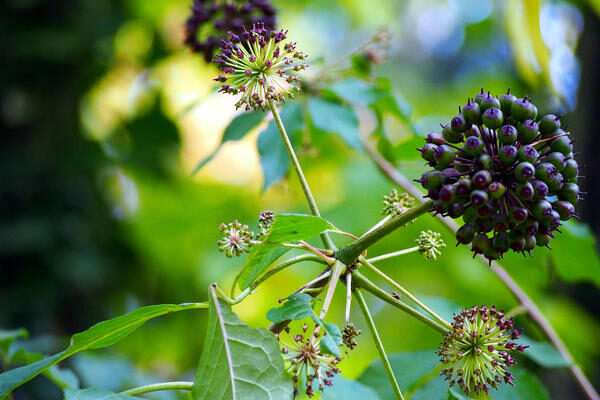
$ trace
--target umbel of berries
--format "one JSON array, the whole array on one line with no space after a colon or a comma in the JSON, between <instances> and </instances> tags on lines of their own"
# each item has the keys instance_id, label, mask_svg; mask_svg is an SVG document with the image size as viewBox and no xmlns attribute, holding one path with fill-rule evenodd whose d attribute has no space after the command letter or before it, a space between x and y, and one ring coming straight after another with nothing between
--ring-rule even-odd
<instances>
[{"instance_id":1,"label":"umbel of berries","mask_svg":"<svg viewBox=\"0 0 600 400\"><path fill-rule=\"evenodd\" d=\"M250 0L246 1L216 0L193 0L191 13L186 22L184 42L192 51L202 53L207 62L211 60L220 44L221 39L226 38L227 32L231 31L238 35L242 35L244 26L249 26L262 21L269 32L274 29L276 22L276 10L269 0Z\"/></svg>"},{"instance_id":2,"label":"umbel of berries","mask_svg":"<svg viewBox=\"0 0 600 400\"><path fill-rule=\"evenodd\" d=\"M538 119L537 107L527 98L517 98L509 93L496 97L482 91L466 103L448 125L442 125L442 133L432 133L427 136L425 145L418 151L433 169L424 173L418 181L428 192L428 196L434 200L434 212L457 219L461 217L464 223L455 234L459 243L472 245L473 253L482 254L490 260L498 259L509 250L530 254L536 246L548 246L562 222L576 215L574 206L580 198L581 193L577 184L579 166L574 158L573 141L561 125L560 117L550 114Z\"/></svg>"},{"instance_id":3,"label":"umbel of berries","mask_svg":"<svg viewBox=\"0 0 600 400\"><path fill-rule=\"evenodd\" d=\"M524 351L528 346L520 345L516 342L521 332L514 329L512 319L504 319L504 312L484 306L475 306L454 316L451 331L447 333L437 353L445 367L440 373L445 376L451 387L457 385L467 393L488 393L490 388L498 388L498 384L505 383L513 385L514 378L507 368L517 363L510 354Z\"/></svg>"},{"instance_id":4,"label":"umbel of berries","mask_svg":"<svg viewBox=\"0 0 600 400\"><path fill-rule=\"evenodd\" d=\"M241 94L240 100L236 104L236 108L243 107L247 110L265 110L269 101L284 102L286 98L293 98L295 92L299 90L299 85L300 80L295 73L306 68L307 64L303 63L307 56L303 53L297 50L294 42L283 43L287 36L287 31L269 32L262 23L256 23L250 31L245 30L241 36L228 32L229 41L223 40L220 48L221 52L213 61L218 64L223 74L214 79L222 84L220 92L236 95Z\"/></svg>"}]
</instances>

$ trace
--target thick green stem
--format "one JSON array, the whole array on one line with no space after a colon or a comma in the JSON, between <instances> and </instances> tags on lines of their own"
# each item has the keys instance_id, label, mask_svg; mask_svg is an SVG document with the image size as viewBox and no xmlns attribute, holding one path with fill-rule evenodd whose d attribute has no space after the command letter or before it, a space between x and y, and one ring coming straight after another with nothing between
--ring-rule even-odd
<instances>
[{"instance_id":1,"label":"thick green stem","mask_svg":"<svg viewBox=\"0 0 600 400\"><path fill-rule=\"evenodd\" d=\"M284 125L278 112L275 102L271 99L269 99L269 106L280 133L281 137L297 175L306 199L312 214L316 216L320 216L318 208L309 186L288 136ZM328 249L335 249L335 246L327 233L322 233L321 238L325 247Z\"/></svg>"},{"instance_id":2,"label":"thick green stem","mask_svg":"<svg viewBox=\"0 0 600 400\"><path fill-rule=\"evenodd\" d=\"M409 222L426 213L432 210L434 203L430 200L422 204L392 218L384 224L364 235L354 242L340 249L334 254L337 259L347 265L352 265L363 251L364 251L372 245L395 230L405 225Z\"/></svg>"},{"instance_id":3,"label":"thick green stem","mask_svg":"<svg viewBox=\"0 0 600 400\"><path fill-rule=\"evenodd\" d=\"M404 400L403 396L396 379L392 368L378 333L374 322L360 289L355 289L354 294L364 316L372 336L382 362L388 376L389 380L392 385L397 398L397 399Z\"/></svg>"},{"instance_id":4,"label":"thick green stem","mask_svg":"<svg viewBox=\"0 0 600 400\"><path fill-rule=\"evenodd\" d=\"M441 324L449 329L453 329L450 323L449 323L428 307L417 298L409 291L395 281L377 268L373 265L367 260L363 257L359 257L361 264L368 268L396 289L406 296L430 315Z\"/></svg>"},{"instance_id":5,"label":"thick green stem","mask_svg":"<svg viewBox=\"0 0 600 400\"><path fill-rule=\"evenodd\" d=\"M193 382L187 382L183 381L181 382L170 382L153 384L134 388L121 392L121 394L126 395L133 396L152 392L170 390L186 390L190 391L193 387Z\"/></svg>"},{"instance_id":6,"label":"thick green stem","mask_svg":"<svg viewBox=\"0 0 600 400\"><path fill-rule=\"evenodd\" d=\"M320 256L313 254L304 254L289 259L277 265L268 271L251 285L251 289L253 290L265 281L271 277L275 274L297 263L304 261L311 261L326 264L324 260Z\"/></svg>"},{"instance_id":7,"label":"thick green stem","mask_svg":"<svg viewBox=\"0 0 600 400\"><path fill-rule=\"evenodd\" d=\"M353 272L353 277L356 286L364 289L393 306L405 312L409 315L424 323L444 335L449 331L447 328L435 321L424 315L409 305L393 297L393 296L377 286L357 271Z\"/></svg>"}]
</instances>

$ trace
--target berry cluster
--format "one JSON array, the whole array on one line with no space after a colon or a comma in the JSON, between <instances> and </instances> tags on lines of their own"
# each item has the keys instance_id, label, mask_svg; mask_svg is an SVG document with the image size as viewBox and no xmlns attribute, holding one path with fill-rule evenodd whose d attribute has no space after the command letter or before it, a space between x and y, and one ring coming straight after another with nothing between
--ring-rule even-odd
<instances>
[{"instance_id":1,"label":"berry cluster","mask_svg":"<svg viewBox=\"0 0 600 400\"><path fill-rule=\"evenodd\" d=\"M213 61L218 64L220 70L226 75L220 75L214 80L223 84L219 91L235 95L242 93L240 100L236 104L236 108L245 107L246 110L265 110L269 100L284 102L286 97L293 98L295 92L299 90L300 79L293 73L307 68L308 64L296 62L305 60L307 56L296 49L296 42L280 43L287 38L287 31L268 31L262 23L253 24L253 29L248 32L245 28L241 36L228 31L229 41L223 40L220 48L221 52Z\"/></svg>"},{"instance_id":2,"label":"berry cluster","mask_svg":"<svg viewBox=\"0 0 600 400\"><path fill-rule=\"evenodd\" d=\"M573 156L573 142L561 127L560 117L549 114L536 121L538 108L527 98L517 98L509 93L494 98L483 91L468 101L448 125L442 127L442 133L432 133L427 136L425 145L419 150L422 156L434 169L424 173L418 181L428 192L428 197L434 200L434 212L454 218L462 217L465 223L457 232L458 243L471 244L475 254L482 254L490 260L498 259L510 249L517 252L529 252L537 246L547 246L562 222L576 215L574 207L581 194L577 184L579 167Z\"/></svg>"},{"instance_id":3,"label":"berry cluster","mask_svg":"<svg viewBox=\"0 0 600 400\"><path fill-rule=\"evenodd\" d=\"M211 60L222 39L226 37L226 32L231 31L238 35L242 35L244 27L260 22L264 23L266 29L270 32L276 26L276 10L269 0L249 0L244 2L208 0L194 0L191 9L191 14L188 18L185 27L185 44L194 52L199 52L203 54L207 62Z\"/></svg>"},{"instance_id":4,"label":"berry cluster","mask_svg":"<svg viewBox=\"0 0 600 400\"><path fill-rule=\"evenodd\" d=\"M489 392L490 386L497 389L499 384L503 382L513 385L514 378L507 368L517 363L509 353L520 352L524 351L528 346L519 345L515 342L518 338L521 332L514 329L512 319L504 319L504 312L496 310L494 305L490 308L483 306L479 307L475 306L462 312L454 317L451 331L445 336L441 346L437 353L441 358L441 362L448 366L440 372L450 383L451 388L458 384L466 393L477 392Z\"/></svg>"},{"instance_id":5,"label":"berry cluster","mask_svg":"<svg viewBox=\"0 0 600 400\"><path fill-rule=\"evenodd\" d=\"M329 354L325 354L320 351L320 342L323 337L317 330L308 330L308 325L304 324L302 328L303 334L290 335L290 327L285 327L285 332L287 339L282 338L280 333L277 337L278 341L282 344L282 352L286 361L289 362L288 372L293 373L294 391L294 398L299 394L299 387L304 379L306 387L305 392L310 399L314 396L313 383L317 383L320 391L324 390L325 386L331 386L333 377L341 371L337 366L341 359Z\"/></svg>"}]
</instances>

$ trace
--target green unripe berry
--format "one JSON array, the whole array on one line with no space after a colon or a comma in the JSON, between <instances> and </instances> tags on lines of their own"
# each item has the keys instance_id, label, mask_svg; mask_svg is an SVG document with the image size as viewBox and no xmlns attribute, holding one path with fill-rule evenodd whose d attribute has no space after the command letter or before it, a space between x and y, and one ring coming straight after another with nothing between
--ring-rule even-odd
<instances>
[{"instance_id":1,"label":"green unripe berry","mask_svg":"<svg viewBox=\"0 0 600 400\"><path fill-rule=\"evenodd\" d=\"M470 156L478 156L483 152L484 148L484 142L479 138L474 136L466 137L465 143L463 147L464 151Z\"/></svg>"},{"instance_id":2,"label":"green unripe berry","mask_svg":"<svg viewBox=\"0 0 600 400\"><path fill-rule=\"evenodd\" d=\"M474 223L477 219L478 218L476 209L474 206L470 206L465 209L462 216L465 223L470 224Z\"/></svg>"},{"instance_id":3,"label":"green unripe berry","mask_svg":"<svg viewBox=\"0 0 600 400\"><path fill-rule=\"evenodd\" d=\"M505 252L510 248L509 243L509 236L508 234L504 232L500 232L495 235L492 240L492 245L499 253L503 253Z\"/></svg>"},{"instance_id":4,"label":"green unripe berry","mask_svg":"<svg viewBox=\"0 0 600 400\"><path fill-rule=\"evenodd\" d=\"M475 207L479 208L487 204L489 200L489 196L488 196L487 192L480 190L475 190L471 192L470 198L471 202Z\"/></svg>"},{"instance_id":5,"label":"green unripe berry","mask_svg":"<svg viewBox=\"0 0 600 400\"><path fill-rule=\"evenodd\" d=\"M518 131L513 125L507 124L509 125L503 125L498 131L498 139L501 144L513 144L517 140L518 136Z\"/></svg>"},{"instance_id":6,"label":"green unripe berry","mask_svg":"<svg viewBox=\"0 0 600 400\"><path fill-rule=\"evenodd\" d=\"M515 168L514 175L518 180L523 181L527 181L533 178L536 172L535 168L531 163L527 162L520 162Z\"/></svg>"},{"instance_id":7,"label":"green unripe berry","mask_svg":"<svg viewBox=\"0 0 600 400\"><path fill-rule=\"evenodd\" d=\"M475 165L477 168L489 170L492 167L493 163L493 159L487 154L483 154L478 157Z\"/></svg>"},{"instance_id":8,"label":"green unripe berry","mask_svg":"<svg viewBox=\"0 0 600 400\"><path fill-rule=\"evenodd\" d=\"M551 239L547 234L537 233L535 235L537 247L538 246L542 247L548 245Z\"/></svg>"},{"instance_id":9,"label":"green unripe berry","mask_svg":"<svg viewBox=\"0 0 600 400\"><path fill-rule=\"evenodd\" d=\"M517 121L524 121L528 119L535 119L537 114L537 110L529 100L525 98L519 98L512 104L511 109L511 117Z\"/></svg>"},{"instance_id":10,"label":"green unripe berry","mask_svg":"<svg viewBox=\"0 0 600 400\"><path fill-rule=\"evenodd\" d=\"M543 136L552 134L552 133L561 128L561 124L559 118L552 114L548 114L541 118L539 122L539 129Z\"/></svg>"},{"instance_id":11,"label":"green unripe berry","mask_svg":"<svg viewBox=\"0 0 600 400\"><path fill-rule=\"evenodd\" d=\"M516 147L511 145L503 145L499 150L498 157L502 163L507 164L512 164L516 159L518 155L518 151Z\"/></svg>"},{"instance_id":12,"label":"green unripe berry","mask_svg":"<svg viewBox=\"0 0 600 400\"><path fill-rule=\"evenodd\" d=\"M518 125L518 129L519 133L518 138L519 142L523 144L527 144L533 142L539 134L539 130L538 125L534 120L528 119Z\"/></svg>"},{"instance_id":13,"label":"green unripe berry","mask_svg":"<svg viewBox=\"0 0 600 400\"><path fill-rule=\"evenodd\" d=\"M547 184L553 176L555 176L558 172L555 166L549 163L540 163L536 168L535 172L535 176L536 178L541 180Z\"/></svg>"},{"instance_id":14,"label":"green unripe berry","mask_svg":"<svg viewBox=\"0 0 600 400\"><path fill-rule=\"evenodd\" d=\"M451 163L455 160L456 155L453 149L446 145L440 145L435 149L434 156L435 161L441 166L447 167Z\"/></svg>"},{"instance_id":15,"label":"green unripe berry","mask_svg":"<svg viewBox=\"0 0 600 400\"><path fill-rule=\"evenodd\" d=\"M480 107L482 114L483 115L484 115L486 110L490 108L495 108L499 110L500 110L501 106L500 101L496 98L492 96L488 93L488 94L484 96L480 103Z\"/></svg>"},{"instance_id":16,"label":"green unripe berry","mask_svg":"<svg viewBox=\"0 0 600 400\"><path fill-rule=\"evenodd\" d=\"M509 223L508 218L505 214L494 214L491 219L493 225L493 229L497 232L505 232L507 231L509 227Z\"/></svg>"},{"instance_id":17,"label":"green unripe berry","mask_svg":"<svg viewBox=\"0 0 600 400\"><path fill-rule=\"evenodd\" d=\"M578 175L578 163L573 159L569 159L565 161L565 166L561 173L562 173L563 177L568 180L575 178L576 179Z\"/></svg>"},{"instance_id":18,"label":"green unripe berry","mask_svg":"<svg viewBox=\"0 0 600 400\"><path fill-rule=\"evenodd\" d=\"M421 183L424 188L428 190L434 190L438 188L443 184L444 180L443 174L441 172L432 170L433 171L428 171L423 174L421 178Z\"/></svg>"},{"instance_id":19,"label":"green unripe berry","mask_svg":"<svg viewBox=\"0 0 600 400\"><path fill-rule=\"evenodd\" d=\"M494 107L490 107L483 112L482 116L482 120L485 125L490 129L496 129L501 127L503 122L503 115L499 108Z\"/></svg>"},{"instance_id":20,"label":"green unripe berry","mask_svg":"<svg viewBox=\"0 0 600 400\"><path fill-rule=\"evenodd\" d=\"M558 152L552 152L543 160L553 165L554 165L559 172L563 170L566 166L566 158L562 153Z\"/></svg>"},{"instance_id":21,"label":"green unripe berry","mask_svg":"<svg viewBox=\"0 0 600 400\"><path fill-rule=\"evenodd\" d=\"M442 131L442 135L445 140L450 143L459 143L463 141L463 134L460 132L455 131L451 126L450 124L445 126L444 127Z\"/></svg>"},{"instance_id":22,"label":"green unripe berry","mask_svg":"<svg viewBox=\"0 0 600 400\"><path fill-rule=\"evenodd\" d=\"M479 104L473 101L471 101L462 107L462 112L467 122L471 124L478 124L481 116L481 110Z\"/></svg>"},{"instance_id":23,"label":"green unripe berry","mask_svg":"<svg viewBox=\"0 0 600 400\"><path fill-rule=\"evenodd\" d=\"M550 177L550 179L546 182L551 192L557 192L561 190L564 184L564 177L559 173L556 174Z\"/></svg>"},{"instance_id":24,"label":"green unripe berry","mask_svg":"<svg viewBox=\"0 0 600 400\"><path fill-rule=\"evenodd\" d=\"M491 183L492 179L490 172L486 170L480 170L474 174L472 178L472 182L475 187L482 188L486 187Z\"/></svg>"},{"instance_id":25,"label":"green unripe berry","mask_svg":"<svg viewBox=\"0 0 600 400\"><path fill-rule=\"evenodd\" d=\"M467 122L463 114L458 114L458 115L454 117L451 121L450 125L453 131L457 132L461 132L461 133L465 131L467 127Z\"/></svg>"},{"instance_id":26,"label":"green unripe berry","mask_svg":"<svg viewBox=\"0 0 600 400\"><path fill-rule=\"evenodd\" d=\"M537 150L534 147L526 145L520 148L518 152L518 156L517 157L519 161L524 161L532 163L534 163L538 160L539 154Z\"/></svg>"},{"instance_id":27,"label":"green unripe berry","mask_svg":"<svg viewBox=\"0 0 600 400\"><path fill-rule=\"evenodd\" d=\"M510 116L512 105L517 99L517 97L513 95L508 92L509 93L500 96L499 99L501 106L501 110L506 116Z\"/></svg>"},{"instance_id":28,"label":"green unripe berry","mask_svg":"<svg viewBox=\"0 0 600 400\"><path fill-rule=\"evenodd\" d=\"M434 162L435 161L434 157L434 153L437 147L437 145L430 143L426 143L421 150L421 154L424 159L430 162Z\"/></svg>"},{"instance_id":29,"label":"green unripe berry","mask_svg":"<svg viewBox=\"0 0 600 400\"><path fill-rule=\"evenodd\" d=\"M551 144L551 148L552 152L559 152L565 155L567 155L572 152L573 148L571 142L571 140L567 137L569 136L562 136L553 140Z\"/></svg>"},{"instance_id":30,"label":"green unripe berry","mask_svg":"<svg viewBox=\"0 0 600 400\"><path fill-rule=\"evenodd\" d=\"M524 235L517 230L512 230L509 234L509 244L511 249L518 252L523 250L525 246L525 239Z\"/></svg>"},{"instance_id":31,"label":"green unripe berry","mask_svg":"<svg viewBox=\"0 0 600 400\"><path fill-rule=\"evenodd\" d=\"M533 216L541 221L548 219L550 217L552 210L552 205L548 201L544 200L537 200L531 208Z\"/></svg>"},{"instance_id":32,"label":"green unripe berry","mask_svg":"<svg viewBox=\"0 0 600 400\"><path fill-rule=\"evenodd\" d=\"M490 245L484 252L483 255L489 260L496 260L501 257L499 256L501 255L494 247Z\"/></svg>"},{"instance_id":33,"label":"green unripe berry","mask_svg":"<svg viewBox=\"0 0 600 400\"><path fill-rule=\"evenodd\" d=\"M524 249L525 251L529 251L535 248L536 246L536 239L534 235L529 235L525 236L525 244Z\"/></svg>"},{"instance_id":34,"label":"green unripe berry","mask_svg":"<svg viewBox=\"0 0 600 400\"><path fill-rule=\"evenodd\" d=\"M552 205L553 209L559 214L561 220L565 221L572 217L575 213L575 209L572 203L562 200L558 200L552 203Z\"/></svg>"},{"instance_id":35,"label":"green unripe berry","mask_svg":"<svg viewBox=\"0 0 600 400\"><path fill-rule=\"evenodd\" d=\"M472 248L475 253L480 254L484 253L491 245L491 243L487 235L483 233L481 233L476 236L475 237L472 242Z\"/></svg>"},{"instance_id":36,"label":"green unripe berry","mask_svg":"<svg viewBox=\"0 0 600 400\"><path fill-rule=\"evenodd\" d=\"M488 192L490 197L495 200L499 199L505 194L506 190L506 188L502 183L498 182L492 182L489 186L488 188Z\"/></svg>"},{"instance_id":37,"label":"green unripe berry","mask_svg":"<svg viewBox=\"0 0 600 400\"><path fill-rule=\"evenodd\" d=\"M557 196L560 200L564 200L569 202L573 204L577 203L579 199L579 195L580 191L579 186L575 183L568 182L564 184L560 192L558 192Z\"/></svg>"},{"instance_id":38,"label":"green unripe berry","mask_svg":"<svg viewBox=\"0 0 600 400\"><path fill-rule=\"evenodd\" d=\"M474 98L474 102L478 104L479 105L481 105L482 100L486 97L487 97L488 94L484 93L484 91L482 87L480 94L479 92Z\"/></svg>"}]
</instances>

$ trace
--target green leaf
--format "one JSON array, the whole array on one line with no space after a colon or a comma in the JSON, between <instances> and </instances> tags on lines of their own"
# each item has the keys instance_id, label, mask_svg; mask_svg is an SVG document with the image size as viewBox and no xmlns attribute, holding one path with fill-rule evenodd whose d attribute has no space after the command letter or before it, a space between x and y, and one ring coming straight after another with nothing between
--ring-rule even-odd
<instances>
[{"instance_id":1,"label":"green leaf","mask_svg":"<svg viewBox=\"0 0 600 400\"><path fill-rule=\"evenodd\" d=\"M323 336L320 342L320 350L322 353L329 354L333 355L339 358L341 358L340 344L342 343L342 336L341 332L337 326L331 323L323 322L323 327L328 335Z\"/></svg>"},{"instance_id":2,"label":"green leaf","mask_svg":"<svg viewBox=\"0 0 600 400\"><path fill-rule=\"evenodd\" d=\"M0 330L0 350L6 355L10 346L16 339L20 338L24 338L28 337L28 333L26 329L20 328L21 329L9 330Z\"/></svg>"},{"instance_id":3,"label":"green leaf","mask_svg":"<svg viewBox=\"0 0 600 400\"><path fill-rule=\"evenodd\" d=\"M238 281L239 289L244 290L247 288L272 264L281 256L290 250L290 248L281 247L263 244L255 246L251 249L243 268L240 273Z\"/></svg>"},{"instance_id":4,"label":"green leaf","mask_svg":"<svg viewBox=\"0 0 600 400\"><path fill-rule=\"evenodd\" d=\"M313 304L316 298L304 293L291 294L282 306L277 308L273 308L267 312L267 319L274 323L282 322L288 320L299 320L307 318L312 318L316 323L320 323L313 309Z\"/></svg>"},{"instance_id":5,"label":"green leaf","mask_svg":"<svg viewBox=\"0 0 600 400\"><path fill-rule=\"evenodd\" d=\"M496 392L494 389L491 393L493 400L546 400L550 399L549 393L535 375L525 369L516 367L518 368L511 368L511 372L516 379L514 388L507 384L501 384Z\"/></svg>"},{"instance_id":6,"label":"green leaf","mask_svg":"<svg viewBox=\"0 0 600 400\"><path fill-rule=\"evenodd\" d=\"M343 376L337 375L333 380L333 385L325 388L321 395L322 400L351 400L355 399L368 400L380 400L380 398L373 389L358 382L344 378Z\"/></svg>"},{"instance_id":7,"label":"green leaf","mask_svg":"<svg viewBox=\"0 0 600 400\"><path fill-rule=\"evenodd\" d=\"M560 354L552 344L545 342L538 342L533 340L525 335L520 335L518 342L519 344L529 346L523 353L523 355L529 358L541 366L547 368L552 368L567 367L571 365Z\"/></svg>"},{"instance_id":8,"label":"green leaf","mask_svg":"<svg viewBox=\"0 0 600 400\"><path fill-rule=\"evenodd\" d=\"M587 0L587 2L592 9L600 16L600 0Z\"/></svg>"},{"instance_id":9,"label":"green leaf","mask_svg":"<svg viewBox=\"0 0 600 400\"><path fill-rule=\"evenodd\" d=\"M264 328L251 328L240 320L227 303L217 297L212 286L209 292L210 311L203 351L196 374L192 393L194 400L282 400L291 399L293 394L292 381L286 373L278 344L273 334Z\"/></svg>"},{"instance_id":10,"label":"green leaf","mask_svg":"<svg viewBox=\"0 0 600 400\"><path fill-rule=\"evenodd\" d=\"M142 307L128 314L98 323L85 331L74 335L71 339L70 345L63 351L54 355L28 365L10 370L0 374L0 399L4 399L15 388L25 383L54 365L78 352L90 349L97 349L112 345L127 336L149 320L169 313L206 307L205 303L185 303L180 305L171 304L155 305Z\"/></svg>"},{"instance_id":11,"label":"green leaf","mask_svg":"<svg viewBox=\"0 0 600 400\"><path fill-rule=\"evenodd\" d=\"M455 389L449 388L448 391L448 400L468 400L468 398L457 391Z\"/></svg>"},{"instance_id":12,"label":"green leaf","mask_svg":"<svg viewBox=\"0 0 600 400\"><path fill-rule=\"evenodd\" d=\"M313 125L320 130L324 132L332 132L338 134L348 145L357 150L361 150L361 145L359 133L359 122L354 110L350 107L333 102L317 98L310 98L308 101L308 109Z\"/></svg>"},{"instance_id":13,"label":"green leaf","mask_svg":"<svg viewBox=\"0 0 600 400\"><path fill-rule=\"evenodd\" d=\"M339 81L329 87L324 91L331 92L341 99L349 103L361 106L366 106L372 104L386 94L375 88L363 80L355 78L350 78L350 79Z\"/></svg>"},{"instance_id":14,"label":"green leaf","mask_svg":"<svg viewBox=\"0 0 600 400\"><path fill-rule=\"evenodd\" d=\"M557 238L550 243L553 249L550 253L551 260L561 278L567 282L574 283L586 281L592 282L600 287L600 258L598 255L595 238L588 225L571 221L565 221L561 227L562 234L559 234Z\"/></svg>"},{"instance_id":15,"label":"green leaf","mask_svg":"<svg viewBox=\"0 0 600 400\"><path fill-rule=\"evenodd\" d=\"M192 173L192 175L201 169L206 164L211 161L225 143L229 141L236 141L240 140L249 132L254 128L259 125L265 116L265 113L261 111L256 111L252 112L245 112L236 116L226 128L220 143L216 150L197 164Z\"/></svg>"},{"instance_id":16,"label":"green leaf","mask_svg":"<svg viewBox=\"0 0 600 400\"><path fill-rule=\"evenodd\" d=\"M279 129L273 119L259 135L257 145L264 177L263 190L267 189L274 183L281 179L288 172L290 165L290 159L286 148L282 141ZM304 128L304 121L301 108L298 104L293 103L281 108L280 115L290 141L294 146L296 134Z\"/></svg>"},{"instance_id":17,"label":"green leaf","mask_svg":"<svg viewBox=\"0 0 600 400\"><path fill-rule=\"evenodd\" d=\"M64 390L64 400L139 400L139 398L126 395L119 394L106 390L102 389L90 388L81 390L67 389Z\"/></svg>"},{"instance_id":18,"label":"green leaf","mask_svg":"<svg viewBox=\"0 0 600 400\"><path fill-rule=\"evenodd\" d=\"M282 243L301 240L307 240L312 238L327 230L335 230L336 228L329 222L320 217L310 215L298 214L277 214L275 218L269 234L265 240L268 243Z\"/></svg>"},{"instance_id":19,"label":"green leaf","mask_svg":"<svg viewBox=\"0 0 600 400\"><path fill-rule=\"evenodd\" d=\"M434 371L439 364L439 360L434 350L409 352L389 355L389 360L398 383L403 392L411 392L417 389L419 383L425 379L435 376ZM357 380L363 384L370 387L376 391L382 400L396 400L395 394L388 380L385 370L381 361L377 360L370 365Z\"/></svg>"}]
</instances>

